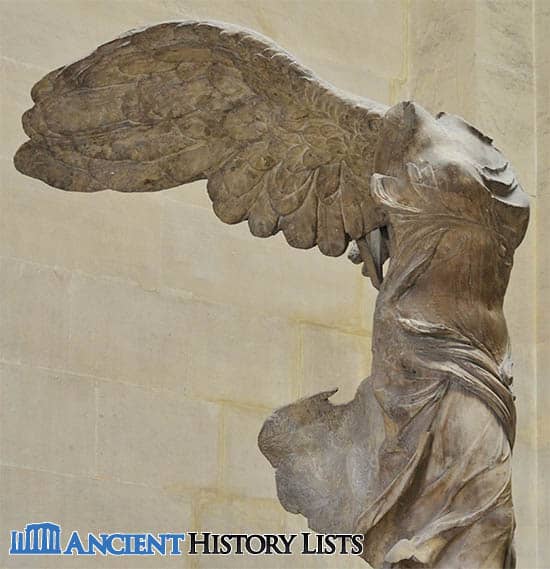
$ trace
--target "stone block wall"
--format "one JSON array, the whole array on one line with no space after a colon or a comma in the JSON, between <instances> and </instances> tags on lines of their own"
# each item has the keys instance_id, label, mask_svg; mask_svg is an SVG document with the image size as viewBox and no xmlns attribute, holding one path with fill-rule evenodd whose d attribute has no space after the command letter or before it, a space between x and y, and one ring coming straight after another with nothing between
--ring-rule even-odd
<instances>
[{"instance_id":1,"label":"stone block wall","mask_svg":"<svg viewBox=\"0 0 550 569\"><path fill-rule=\"evenodd\" d=\"M276 499L273 471L256 446L257 433L271 410L305 395L340 385L335 401L350 400L359 381L369 373L374 290L346 258L328 259L317 252L291 250L280 235L265 241L253 238L245 226L224 226L213 216L203 182L155 194L125 195L109 192L87 195L65 193L18 174L11 164L13 153L25 138L20 125L20 114L31 105L30 87L47 72L79 57L130 28L173 19L208 18L244 25L271 37L308 66L339 87L389 104L412 97L434 112L443 109L461 114L494 137L514 164L533 201L533 224L519 252L506 306L515 355L519 419L515 480L520 568L550 567L548 546L536 537L548 524L548 510L542 507L547 460L548 422L538 401L549 394L536 382L548 368L549 336L542 310L549 294L547 257L542 246L547 232L542 211L550 213L548 173L548 43L543 20L549 16L545 0L515 2L480 0L365 0L332 2L316 0L4 0L0 5L0 162L2 202L0 225L0 371L1 377L0 446L0 567L187 567L209 569L231 567L334 567L334 558L238 558L110 559L7 558L8 530L47 519L80 531L305 531L303 519L284 512ZM344 560L346 567L364 567L361 562Z\"/></svg>"}]
</instances>

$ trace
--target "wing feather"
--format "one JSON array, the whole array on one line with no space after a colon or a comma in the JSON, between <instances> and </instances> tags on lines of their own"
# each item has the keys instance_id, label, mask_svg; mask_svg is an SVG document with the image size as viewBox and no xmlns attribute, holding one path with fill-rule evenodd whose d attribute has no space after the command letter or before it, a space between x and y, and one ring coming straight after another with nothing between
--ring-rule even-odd
<instances>
[{"instance_id":1,"label":"wing feather","mask_svg":"<svg viewBox=\"0 0 550 569\"><path fill-rule=\"evenodd\" d=\"M318 241L318 235L317 231L318 223L318 217L317 208L318 200L315 192L309 192L300 207L289 215L280 218L279 225L288 244L294 247L304 249L312 248Z\"/></svg>"}]
</instances>

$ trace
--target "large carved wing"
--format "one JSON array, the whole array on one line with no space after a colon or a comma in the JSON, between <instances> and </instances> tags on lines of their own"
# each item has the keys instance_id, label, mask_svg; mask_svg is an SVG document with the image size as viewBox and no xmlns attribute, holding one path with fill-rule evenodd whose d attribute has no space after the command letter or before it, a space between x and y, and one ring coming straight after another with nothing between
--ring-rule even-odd
<instances>
[{"instance_id":1,"label":"large carved wing","mask_svg":"<svg viewBox=\"0 0 550 569\"><path fill-rule=\"evenodd\" d=\"M24 114L23 126L30 139L17 152L14 163L20 172L40 179L57 188L74 191L157 191L207 177L209 194L216 214L223 222L236 223L247 220L252 234L265 238L282 230L289 244L302 249L317 245L325 255L342 255L350 239L361 239L376 225L375 208L368 191L373 158L384 106L339 92L296 63L290 55L257 34L223 24L192 22L162 24L130 33L102 46L83 60L49 73L31 90L35 106Z\"/></svg>"}]
</instances>

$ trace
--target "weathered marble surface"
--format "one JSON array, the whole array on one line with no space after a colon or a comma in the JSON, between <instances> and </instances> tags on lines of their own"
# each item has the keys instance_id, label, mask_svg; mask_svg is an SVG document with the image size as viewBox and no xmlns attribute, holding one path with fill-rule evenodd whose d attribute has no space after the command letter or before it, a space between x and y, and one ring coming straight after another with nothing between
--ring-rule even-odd
<instances>
[{"instance_id":1,"label":"weathered marble surface","mask_svg":"<svg viewBox=\"0 0 550 569\"><path fill-rule=\"evenodd\" d=\"M376 307L373 372L350 404L334 408L324 394L277 411L260 435L260 446L277 469L279 494L286 508L306 514L315 530L362 531L367 536L366 558L376 566L458 567L463 566L512 567L513 517L510 494L510 452L515 432L507 333L501 309L514 251L524 235L528 216L528 204L508 164L487 138L456 116L433 116L411 102L390 108L348 96L323 83L266 40L234 28L189 22L156 26L110 42L85 59L48 75L32 89L36 106L23 117L30 140L16 153L16 168L53 186L76 191L155 191L206 177L215 213L228 224L247 220L252 234L265 238L281 230L292 247L317 247L327 255L338 256L355 240L353 256L380 291ZM383 265L388 256L391 263L384 277Z\"/></svg>"}]
</instances>

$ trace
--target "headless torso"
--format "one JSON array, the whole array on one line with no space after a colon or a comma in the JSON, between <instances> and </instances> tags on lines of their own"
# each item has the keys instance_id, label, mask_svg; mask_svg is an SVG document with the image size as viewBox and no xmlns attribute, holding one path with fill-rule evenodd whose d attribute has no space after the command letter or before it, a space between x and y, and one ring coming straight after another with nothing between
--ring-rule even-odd
<instances>
[{"instance_id":1,"label":"headless torso","mask_svg":"<svg viewBox=\"0 0 550 569\"><path fill-rule=\"evenodd\" d=\"M391 262L378 295L374 324L372 375L362 383L354 400L345 406L331 406L325 393L279 410L266 425L260 437L262 449L278 468L278 492L287 509L308 515L311 527L320 531L351 531L365 534L365 558L375 567L492 568L514 567L512 541L514 528L510 461L515 429L515 409L510 391L511 375L508 334L502 308L514 251L525 233L528 217L527 201L501 154L491 145L491 141L460 119L445 114L436 119L417 106L406 102L389 111L377 156L371 191L385 221ZM289 455L269 456L269 439L276 436L278 450L286 436ZM354 518L352 525L337 527L338 508L345 512L340 520ZM381 430L385 436L375 439L372 434ZM332 528L323 523L330 516Z\"/></svg>"}]
</instances>

